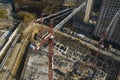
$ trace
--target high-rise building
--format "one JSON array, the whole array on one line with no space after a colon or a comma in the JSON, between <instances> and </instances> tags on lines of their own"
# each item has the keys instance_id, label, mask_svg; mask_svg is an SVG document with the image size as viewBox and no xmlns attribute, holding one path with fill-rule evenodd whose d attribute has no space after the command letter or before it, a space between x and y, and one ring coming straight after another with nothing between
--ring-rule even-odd
<instances>
[{"instance_id":1,"label":"high-rise building","mask_svg":"<svg viewBox=\"0 0 120 80\"><path fill-rule=\"evenodd\" d=\"M90 15L93 5L94 0L87 0L87 3L85 13L84 22L88 22L90 17Z\"/></svg>"},{"instance_id":2,"label":"high-rise building","mask_svg":"<svg viewBox=\"0 0 120 80\"><path fill-rule=\"evenodd\" d=\"M115 15L118 11L120 7L120 0L103 0L101 7L99 18L95 29L94 34L96 37L100 37L102 33L109 25L111 21ZM107 40L117 44L120 44L120 12L117 18L116 18L114 22L110 28L108 32L107 39L106 37Z\"/></svg>"}]
</instances>

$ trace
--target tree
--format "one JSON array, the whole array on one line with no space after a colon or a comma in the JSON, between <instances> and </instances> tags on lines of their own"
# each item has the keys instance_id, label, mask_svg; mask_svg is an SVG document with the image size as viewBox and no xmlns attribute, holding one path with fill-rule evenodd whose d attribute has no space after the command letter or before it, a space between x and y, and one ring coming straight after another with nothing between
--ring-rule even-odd
<instances>
[{"instance_id":1,"label":"tree","mask_svg":"<svg viewBox=\"0 0 120 80\"><path fill-rule=\"evenodd\" d=\"M3 19L7 18L7 10L3 9L0 9L0 18L4 18Z\"/></svg>"},{"instance_id":2,"label":"tree","mask_svg":"<svg viewBox=\"0 0 120 80\"><path fill-rule=\"evenodd\" d=\"M65 1L57 0L49 0L45 1L42 1L43 7L43 12L51 14L52 13L58 12L61 8L63 6L63 2Z\"/></svg>"},{"instance_id":3,"label":"tree","mask_svg":"<svg viewBox=\"0 0 120 80\"><path fill-rule=\"evenodd\" d=\"M24 16L24 22L34 20L35 19L35 15L31 13L27 12L26 12Z\"/></svg>"},{"instance_id":4,"label":"tree","mask_svg":"<svg viewBox=\"0 0 120 80\"><path fill-rule=\"evenodd\" d=\"M16 16L17 19L22 20L24 19L24 16L25 12L21 11L19 11Z\"/></svg>"},{"instance_id":5,"label":"tree","mask_svg":"<svg viewBox=\"0 0 120 80\"><path fill-rule=\"evenodd\" d=\"M64 0L37 0L37 3L36 0L14 0L15 2L16 7L18 11L21 10L23 10L34 13L38 16L40 16L42 11L43 12L50 14L53 13L60 11L62 6L63 6ZM24 7L24 6L28 6L29 7Z\"/></svg>"},{"instance_id":6,"label":"tree","mask_svg":"<svg viewBox=\"0 0 120 80\"><path fill-rule=\"evenodd\" d=\"M22 11L20 11L20 13L19 11L15 17L17 19L25 21L23 22L31 21L35 19L35 15L31 13Z\"/></svg>"}]
</instances>

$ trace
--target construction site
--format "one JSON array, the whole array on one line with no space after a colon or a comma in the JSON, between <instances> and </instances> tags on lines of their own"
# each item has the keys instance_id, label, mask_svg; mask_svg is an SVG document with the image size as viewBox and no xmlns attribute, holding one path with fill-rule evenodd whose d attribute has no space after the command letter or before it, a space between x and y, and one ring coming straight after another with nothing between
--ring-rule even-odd
<instances>
[{"instance_id":1,"label":"construction site","mask_svg":"<svg viewBox=\"0 0 120 80\"><path fill-rule=\"evenodd\" d=\"M112 24L118 15L119 15L120 11L118 11L111 21L111 23L107 28L102 35L102 36L99 41L94 40L87 37L83 35L73 31L67 28L63 28L63 26L69 20L86 5L86 2L85 2L78 7L74 9L68 8L62 11L44 17L43 18L41 14L41 18L37 19L26 24L24 23L19 23L15 29L10 33L9 38L9 39L3 44L7 46L1 46L0 59L1 62L0 67L0 80L117 80L119 76L120 72L120 52L118 49L116 54L112 54L114 53L109 51L112 49L110 48L107 50L102 48L103 43ZM66 16L61 22L56 25L57 24L54 24L55 20L65 15L67 14L67 18ZM8 31L5 32L1 31L1 37L4 32L5 37L8 33Z\"/></svg>"},{"instance_id":2,"label":"construction site","mask_svg":"<svg viewBox=\"0 0 120 80\"><path fill-rule=\"evenodd\" d=\"M93 45L80 39L62 32L58 31L54 34L54 52L52 66L54 80L82 80L86 79L93 80L114 80L117 76L117 74L119 70L120 65L119 60L120 62L119 58L116 57L118 56L112 56L112 53L110 53L106 51L103 50L99 51L99 49ZM34 45L39 45L39 42L43 39L39 37L43 34L44 34L49 31L49 27L45 26L46 25L41 25L37 23L36 26L36 30L33 31L32 35L36 33L37 33L37 36L35 38L34 35L28 51L28 58L25 65L21 78L27 80L31 79L40 80L48 80L47 75L48 77L48 65L49 63L47 58L48 56L48 43L45 43L38 51L34 51ZM94 61L95 58L98 53L99 52L99 55L97 56L96 63Z\"/></svg>"}]
</instances>

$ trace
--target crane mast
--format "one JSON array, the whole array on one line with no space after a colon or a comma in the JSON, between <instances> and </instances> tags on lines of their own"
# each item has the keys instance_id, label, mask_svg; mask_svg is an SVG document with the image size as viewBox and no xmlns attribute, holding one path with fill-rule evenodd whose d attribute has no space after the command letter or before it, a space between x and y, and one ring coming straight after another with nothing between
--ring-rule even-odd
<instances>
[{"instance_id":1,"label":"crane mast","mask_svg":"<svg viewBox=\"0 0 120 80\"><path fill-rule=\"evenodd\" d=\"M49 80L53 80L53 76L52 63L52 59L54 54L53 50L54 46L53 48L54 44L53 39L53 29L52 20L50 23L50 29L51 37L49 37L48 44L48 62L49 60L48 65L48 72L49 70L48 74L48 78Z\"/></svg>"}]
</instances>

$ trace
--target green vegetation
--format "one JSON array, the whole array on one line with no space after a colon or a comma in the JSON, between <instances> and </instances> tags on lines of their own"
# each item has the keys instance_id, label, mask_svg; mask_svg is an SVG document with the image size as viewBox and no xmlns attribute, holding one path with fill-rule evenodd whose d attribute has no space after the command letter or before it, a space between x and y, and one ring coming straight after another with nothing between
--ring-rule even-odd
<instances>
[{"instance_id":1,"label":"green vegetation","mask_svg":"<svg viewBox=\"0 0 120 80\"><path fill-rule=\"evenodd\" d=\"M7 10L3 9L0 9L0 18L4 19L7 18Z\"/></svg>"},{"instance_id":2,"label":"green vegetation","mask_svg":"<svg viewBox=\"0 0 120 80\"><path fill-rule=\"evenodd\" d=\"M24 18L24 22L30 21L35 19L35 15L27 12L25 12Z\"/></svg>"},{"instance_id":3,"label":"green vegetation","mask_svg":"<svg viewBox=\"0 0 120 80\"><path fill-rule=\"evenodd\" d=\"M58 0L46 0L48 1L44 1L42 2L43 6L43 12L51 14L52 13L58 12L61 8L63 4L63 1L61 0L62 1Z\"/></svg>"},{"instance_id":4,"label":"green vegetation","mask_svg":"<svg viewBox=\"0 0 120 80\"><path fill-rule=\"evenodd\" d=\"M31 21L35 19L35 15L31 13L22 11L21 11L17 13L18 14L14 16L15 18L19 20L23 20L25 22Z\"/></svg>"},{"instance_id":5,"label":"green vegetation","mask_svg":"<svg viewBox=\"0 0 120 80\"><path fill-rule=\"evenodd\" d=\"M17 8L21 8L25 5L29 6L26 10L30 11L31 12L37 13L39 16L41 12L44 12L49 14L59 11L62 6L64 2L64 0L40 0L36 2L37 1L31 0L32 1L28 0L13 0L15 1L15 5L17 5Z\"/></svg>"}]
</instances>

